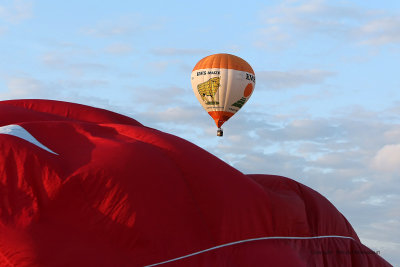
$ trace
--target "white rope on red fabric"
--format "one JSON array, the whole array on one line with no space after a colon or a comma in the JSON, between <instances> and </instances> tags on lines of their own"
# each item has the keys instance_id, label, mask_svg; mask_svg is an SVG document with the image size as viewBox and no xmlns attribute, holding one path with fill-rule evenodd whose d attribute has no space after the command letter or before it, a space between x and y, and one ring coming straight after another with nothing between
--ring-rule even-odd
<instances>
[{"instance_id":1,"label":"white rope on red fabric","mask_svg":"<svg viewBox=\"0 0 400 267\"><path fill-rule=\"evenodd\" d=\"M343 236L331 235L329 236L325 236L303 237L279 237L281 236L273 237L265 237L255 238L237 241L225 244L220 245L203 250L172 259L161 262L156 263L144 266L145 267L151 267L160 265L176 261L193 256L203 253L221 248L238 244L242 243L251 242L262 240L279 239L297 239L301 240L308 239L312 239L333 238L339 238L355 240L351 237Z\"/></svg>"}]
</instances>

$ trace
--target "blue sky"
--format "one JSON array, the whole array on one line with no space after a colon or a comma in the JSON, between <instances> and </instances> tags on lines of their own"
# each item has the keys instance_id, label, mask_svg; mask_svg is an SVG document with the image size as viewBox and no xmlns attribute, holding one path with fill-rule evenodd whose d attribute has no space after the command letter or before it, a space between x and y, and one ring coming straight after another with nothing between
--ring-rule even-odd
<instances>
[{"instance_id":1,"label":"blue sky","mask_svg":"<svg viewBox=\"0 0 400 267\"><path fill-rule=\"evenodd\" d=\"M108 109L131 116L145 125L180 136L208 150L244 173L267 173L288 176L315 189L328 198L351 222L364 244L375 250L380 250L382 256L395 265L400 265L400 187L400 77L399 73L400 51L400 1L393 1L233 1L195 1L188 3L179 1L75 1L4 0L0 2L0 99L43 98L71 101ZM222 52L238 55L250 63L256 72L257 82L254 93L243 109L224 125L225 138L216 138L214 123L194 97L190 83L190 73L197 61L208 55Z\"/></svg>"}]
</instances>

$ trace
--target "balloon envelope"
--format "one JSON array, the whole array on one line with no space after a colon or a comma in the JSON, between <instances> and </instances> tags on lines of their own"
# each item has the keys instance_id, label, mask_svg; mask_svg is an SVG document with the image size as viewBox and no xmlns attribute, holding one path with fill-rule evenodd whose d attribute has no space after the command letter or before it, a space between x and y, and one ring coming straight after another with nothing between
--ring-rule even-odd
<instances>
[{"instance_id":1,"label":"balloon envelope","mask_svg":"<svg viewBox=\"0 0 400 267\"><path fill-rule=\"evenodd\" d=\"M378 266L390 266L387 262L362 244L350 224L329 201L312 189L290 179L271 175L245 175L204 150L178 137L146 127L135 120L109 111L71 103L41 100L0 101L0 266L36 267L71 266L113 266L124 267L147 266Z\"/></svg>"},{"instance_id":2,"label":"balloon envelope","mask_svg":"<svg viewBox=\"0 0 400 267\"><path fill-rule=\"evenodd\" d=\"M199 61L194 68L191 75L191 82L194 93L202 106L214 120L218 128L219 128L237 112L239 111L248 100L252 94L255 86L255 73L249 64L244 60L236 56L228 54L215 54L206 57Z\"/></svg>"}]
</instances>

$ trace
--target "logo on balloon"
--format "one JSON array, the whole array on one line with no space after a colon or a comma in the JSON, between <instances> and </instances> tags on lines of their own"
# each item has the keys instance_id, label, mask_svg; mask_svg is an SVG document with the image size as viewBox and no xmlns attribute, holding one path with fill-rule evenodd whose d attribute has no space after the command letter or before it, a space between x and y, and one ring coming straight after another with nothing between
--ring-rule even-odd
<instances>
[{"instance_id":1,"label":"logo on balloon","mask_svg":"<svg viewBox=\"0 0 400 267\"><path fill-rule=\"evenodd\" d=\"M197 87L198 92L205 104L210 105L217 105L220 103L214 99L215 95L217 91L220 86L220 77L213 77L215 78L211 78L207 81L199 84ZM209 98L211 98L211 101L209 101Z\"/></svg>"}]
</instances>

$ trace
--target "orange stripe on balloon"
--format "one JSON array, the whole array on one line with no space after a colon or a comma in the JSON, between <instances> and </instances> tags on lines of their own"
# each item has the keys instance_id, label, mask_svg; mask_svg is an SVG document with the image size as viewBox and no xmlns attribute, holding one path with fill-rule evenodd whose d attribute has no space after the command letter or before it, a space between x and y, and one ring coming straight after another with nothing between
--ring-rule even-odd
<instances>
[{"instance_id":1,"label":"orange stripe on balloon","mask_svg":"<svg viewBox=\"0 0 400 267\"><path fill-rule=\"evenodd\" d=\"M199 61L194 68L193 71L201 69L217 68L224 69L230 69L247 72L250 73L255 74L252 68L246 61L239 57L229 54L215 54L206 57Z\"/></svg>"},{"instance_id":2,"label":"orange stripe on balloon","mask_svg":"<svg viewBox=\"0 0 400 267\"><path fill-rule=\"evenodd\" d=\"M235 113L224 111L211 111L207 113L214 119L214 120L218 128L220 128L224 123L225 122L231 118L234 114Z\"/></svg>"}]
</instances>

